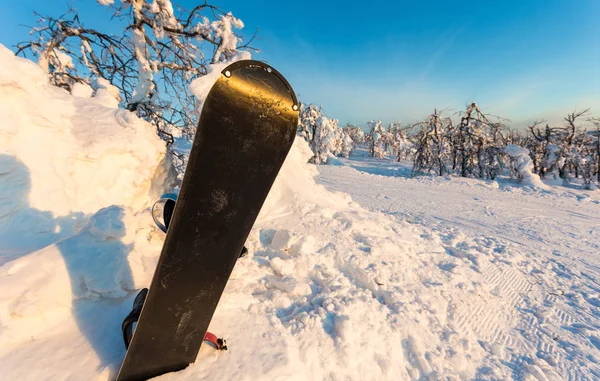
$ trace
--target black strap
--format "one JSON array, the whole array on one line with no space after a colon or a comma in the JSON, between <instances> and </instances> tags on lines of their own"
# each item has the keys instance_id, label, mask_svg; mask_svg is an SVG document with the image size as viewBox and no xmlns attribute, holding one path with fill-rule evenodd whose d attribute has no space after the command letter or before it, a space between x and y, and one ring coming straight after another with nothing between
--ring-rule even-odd
<instances>
[{"instance_id":1,"label":"black strap","mask_svg":"<svg viewBox=\"0 0 600 381\"><path fill-rule=\"evenodd\" d=\"M142 308L148 292L148 288L143 288L138 294L134 300L133 307L132 311L127 315L122 324L123 339L125 344L125 347L128 348L132 338L133 334L133 324L137 322L141 313Z\"/></svg>"}]
</instances>

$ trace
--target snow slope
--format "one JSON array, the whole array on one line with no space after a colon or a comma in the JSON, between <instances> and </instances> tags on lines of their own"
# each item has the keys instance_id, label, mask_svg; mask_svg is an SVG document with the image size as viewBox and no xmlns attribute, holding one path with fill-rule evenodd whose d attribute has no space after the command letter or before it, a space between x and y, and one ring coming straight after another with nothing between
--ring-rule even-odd
<instances>
[{"instance_id":1,"label":"snow slope","mask_svg":"<svg viewBox=\"0 0 600 381\"><path fill-rule=\"evenodd\" d=\"M247 241L250 255L238 261L209 329L227 339L230 350L222 353L203 345L196 363L182 371L156 378L162 380L324 380L593 379L599 377L598 270L593 239L598 227L598 199L580 192L541 192L476 181L401 178L402 166L359 157L336 161L337 166L318 168L306 163L311 153L305 141L297 139ZM48 86L37 67L0 49L0 73L13 72L0 78L0 93L8 123L3 122L0 147L6 157L1 173L0 208L5 235L0 239L0 378L24 380L113 379L124 355L119 324L130 308L137 289L149 285L164 236L153 224L147 207L161 188L167 188L171 178L161 162L164 152L150 127L125 111L115 109L108 88L96 90L94 98L78 98Z\"/></svg>"}]
</instances>

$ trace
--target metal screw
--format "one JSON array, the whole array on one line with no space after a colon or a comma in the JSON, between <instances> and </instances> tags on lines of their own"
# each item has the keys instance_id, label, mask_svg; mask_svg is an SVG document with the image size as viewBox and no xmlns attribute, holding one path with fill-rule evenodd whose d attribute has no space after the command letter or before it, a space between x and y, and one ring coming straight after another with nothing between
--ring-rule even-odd
<instances>
[{"instance_id":1,"label":"metal screw","mask_svg":"<svg viewBox=\"0 0 600 381\"><path fill-rule=\"evenodd\" d=\"M294 104L292 107L294 111L297 111L298 110L298 106Z\"/></svg>"},{"instance_id":2,"label":"metal screw","mask_svg":"<svg viewBox=\"0 0 600 381\"><path fill-rule=\"evenodd\" d=\"M229 78L230 76L231 78L231 72L229 71L225 71L224 75Z\"/></svg>"},{"instance_id":3,"label":"metal screw","mask_svg":"<svg viewBox=\"0 0 600 381\"><path fill-rule=\"evenodd\" d=\"M272 72L272 69L269 67L267 67L267 72L270 73Z\"/></svg>"}]
</instances>

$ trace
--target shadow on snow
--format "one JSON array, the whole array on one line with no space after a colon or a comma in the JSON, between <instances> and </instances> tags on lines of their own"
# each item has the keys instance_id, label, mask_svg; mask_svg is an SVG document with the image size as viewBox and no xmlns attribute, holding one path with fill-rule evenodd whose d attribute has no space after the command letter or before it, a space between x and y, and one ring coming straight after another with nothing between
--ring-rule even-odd
<instances>
[{"instance_id":1,"label":"shadow on snow","mask_svg":"<svg viewBox=\"0 0 600 381\"><path fill-rule=\"evenodd\" d=\"M69 276L73 298L71 313L79 329L96 353L100 363L100 369L120 363L125 353L121 335L120 325L123 318L128 312L129 303L123 303L129 291L133 291L133 279L127 257L132 248L121 241L125 234L122 208L113 206L102 209L90 217L80 213L72 213L66 216L54 217L51 212L43 211L30 207L28 199L31 188L31 180L29 171L23 162L10 155L0 155L0 177L3 183L3 191L0 195L0 222L3 226L0 235L0 265L52 244L56 245L62 256Z\"/></svg>"}]
</instances>

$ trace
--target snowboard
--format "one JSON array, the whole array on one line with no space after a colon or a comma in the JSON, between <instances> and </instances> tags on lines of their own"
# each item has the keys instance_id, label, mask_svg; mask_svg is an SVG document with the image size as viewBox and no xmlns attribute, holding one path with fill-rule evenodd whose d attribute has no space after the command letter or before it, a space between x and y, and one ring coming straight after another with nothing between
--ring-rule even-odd
<instances>
[{"instance_id":1,"label":"snowboard","mask_svg":"<svg viewBox=\"0 0 600 381\"><path fill-rule=\"evenodd\" d=\"M259 61L245 60L231 64L224 69L205 100L180 190L168 228L158 264L117 379L119 381L148 379L165 373L184 369L195 360L214 312L238 257L271 187L291 147L296 134L298 117L298 103L292 88L283 76L273 68Z\"/></svg>"}]
</instances>

